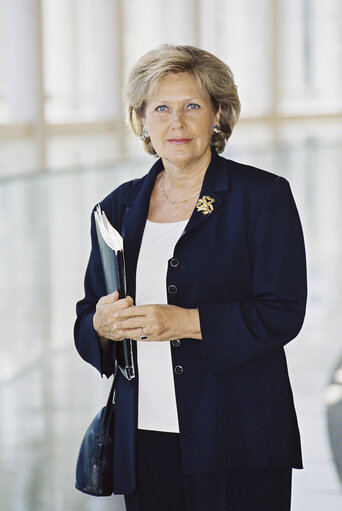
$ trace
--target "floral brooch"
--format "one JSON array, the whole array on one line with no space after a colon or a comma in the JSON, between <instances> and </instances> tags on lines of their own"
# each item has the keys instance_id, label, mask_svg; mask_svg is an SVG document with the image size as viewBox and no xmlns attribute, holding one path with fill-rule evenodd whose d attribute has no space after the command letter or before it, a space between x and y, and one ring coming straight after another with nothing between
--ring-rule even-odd
<instances>
[{"instance_id":1,"label":"floral brooch","mask_svg":"<svg viewBox=\"0 0 342 511\"><path fill-rule=\"evenodd\" d=\"M204 216L205 215L210 214L212 213L214 209L213 204L215 201L215 199L210 197L210 196L205 195L197 201L196 207L198 212L202 212Z\"/></svg>"}]
</instances>

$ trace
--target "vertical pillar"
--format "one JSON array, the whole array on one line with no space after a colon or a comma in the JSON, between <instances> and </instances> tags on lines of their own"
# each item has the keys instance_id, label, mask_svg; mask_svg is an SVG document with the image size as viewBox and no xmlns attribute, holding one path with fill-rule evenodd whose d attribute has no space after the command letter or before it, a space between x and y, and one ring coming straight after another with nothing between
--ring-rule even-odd
<instances>
[{"instance_id":1,"label":"vertical pillar","mask_svg":"<svg viewBox=\"0 0 342 511\"><path fill-rule=\"evenodd\" d=\"M271 83L272 81L271 90L272 99L271 108L273 139L276 144L279 140L279 110L280 92L279 77L280 55L279 48L280 44L279 37L279 0L272 0L271 13Z\"/></svg>"},{"instance_id":2,"label":"vertical pillar","mask_svg":"<svg viewBox=\"0 0 342 511\"><path fill-rule=\"evenodd\" d=\"M183 0L174 0L171 2L163 2L161 5L161 15L162 19L167 19L168 23L164 24L160 36L165 42L175 44L199 46L200 42L200 0L190 0L186 2Z\"/></svg>"},{"instance_id":3,"label":"vertical pillar","mask_svg":"<svg viewBox=\"0 0 342 511\"><path fill-rule=\"evenodd\" d=\"M95 115L98 120L109 121L116 121L118 129L119 145L122 155L124 154L124 131L122 94L124 69L123 67L124 42L122 4L122 0L99 0L88 4L90 9L92 19L94 59L92 72L92 76L93 99L95 107Z\"/></svg>"},{"instance_id":4,"label":"vertical pillar","mask_svg":"<svg viewBox=\"0 0 342 511\"><path fill-rule=\"evenodd\" d=\"M200 0L193 0L193 12L194 16L193 17L194 29L193 40L193 44L198 47L200 46L200 39L201 41L200 32Z\"/></svg>"},{"instance_id":5,"label":"vertical pillar","mask_svg":"<svg viewBox=\"0 0 342 511\"><path fill-rule=\"evenodd\" d=\"M106 0L100 0L89 4L91 11L93 35L94 55L93 82L95 107L97 116L102 120L111 120L119 117L122 112L121 101L122 69L121 69L122 43L121 33L122 27L122 23L120 9L120 1Z\"/></svg>"},{"instance_id":6,"label":"vertical pillar","mask_svg":"<svg viewBox=\"0 0 342 511\"><path fill-rule=\"evenodd\" d=\"M342 105L341 93L342 71L341 67L342 43L341 27L342 7L340 0L331 0L328 2L321 2L317 0L313 0L310 5L312 12L312 38L311 42L312 48L312 86L316 95L320 108L320 112L329 112L334 113L341 110Z\"/></svg>"},{"instance_id":7,"label":"vertical pillar","mask_svg":"<svg viewBox=\"0 0 342 511\"><path fill-rule=\"evenodd\" d=\"M37 166L43 169L45 160L44 155L44 124L43 111L44 107L43 90L42 63L41 18L41 0L6 0L3 5L3 13L4 17L3 24L4 28L3 41L4 46L3 53L6 57L5 64L5 73L6 79L5 90L6 102L8 106L10 123L28 123L33 124L37 148Z\"/></svg>"}]
</instances>

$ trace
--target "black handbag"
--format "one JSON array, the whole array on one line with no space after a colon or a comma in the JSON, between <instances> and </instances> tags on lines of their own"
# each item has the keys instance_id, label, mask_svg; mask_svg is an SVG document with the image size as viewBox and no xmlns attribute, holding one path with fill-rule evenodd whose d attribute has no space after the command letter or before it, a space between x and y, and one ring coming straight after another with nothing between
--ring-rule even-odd
<instances>
[{"instance_id":1,"label":"black handbag","mask_svg":"<svg viewBox=\"0 0 342 511\"><path fill-rule=\"evenodd\" d=\"M116 372L113 377L113 381L106 406L102 408L93 420L86 432L83 438L79 452L76 467L76 478L75 487L82 492L94 496L110 496L113 492L113 441L114 419L114 404L113 399L115 387Z\"/></svg>"}]
</instances>

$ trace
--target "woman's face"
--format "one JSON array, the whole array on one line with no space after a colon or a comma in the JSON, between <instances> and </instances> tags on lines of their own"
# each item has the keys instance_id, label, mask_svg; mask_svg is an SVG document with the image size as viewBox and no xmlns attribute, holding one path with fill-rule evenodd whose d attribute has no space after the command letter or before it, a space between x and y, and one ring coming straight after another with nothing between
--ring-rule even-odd
<instances>
[{"instance_id":1,"label":"woman's face","mask_svg":"<svg viewBox=\"0 0 342 511\"><path fill-rule=\"evenodd\" d=\"M161 81L155 93L147 103L143 125L147 129L153 146L156 152L162 159L178 167L183 168L193 165L208 157L210 153L210 142L212 137L214 124L219 124L219 111L215 113L210 97L199 89L194 78L186 72L180 73L169 73Z\"/></svg>"}]
</instances>

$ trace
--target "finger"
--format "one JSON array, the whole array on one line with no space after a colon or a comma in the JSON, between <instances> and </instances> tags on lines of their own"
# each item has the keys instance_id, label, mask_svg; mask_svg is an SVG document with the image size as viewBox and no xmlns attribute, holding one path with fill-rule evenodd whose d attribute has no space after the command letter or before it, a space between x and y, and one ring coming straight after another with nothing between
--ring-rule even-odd
<instances>
[{"instance_id":1,"label":"finger","mask_svg":"<svg viewBox=\"0 0 342 511\"><path fill-rule=\"evenodd\" d=\"M152 335L150 334L151 335L146 334L145 329L144 327L144 334L148 336L147 337L146 339L141 339L141 334L142 336L143 331L141 327L137 328L132 328L119 330L118 333L120 336L124 336L125 338L134 340L139 341L145 341L145 342L154 340Z\"/></svg>"},{"instance_id":2,"label":"finger","mask_svg":"<svg viewBox=\"0 0 342 511\"><path fill-rule=\"evenodd\" d=\"M123 299L122 300L124 306L125 304L126 308L132 307L134 302L133 303L133 298L128 295Z\"/></svg>"},{"instance_id":3,"label":"finger","mask_svg":"<svg viewBox=\"0 0 342 511\"><path fill-rule=\"evenodd\" d=\"M119 299L119 295L118 291L113 292L115 293L111 293L100 298L98 302L98 304L108 304L113 303Z\"/></svg>"},{"instance_id":4,"label":"finger","mask_svg":"<svg viewBox=\"0 0 342 511\"><path fill-rule=\"evenodd\" d=\"M119 299L119 294L116 290L114 293L107 295L103 297L99 300L97 305L102 306L104 306L110 309L114 306L114 308L119 310L122 308L126 308L131 307L133 302L132 298L128 296L128 297L121 299Z\"/></svg>"},{"instance_id":5,"label":"finger","mask_svg":"<svg viewBox=\"0 0 342 511\"><path fill-rule=\"evenodd\" d=\"M148 310L146 306L130 306L130 307L123 309L122 309L114 314L114 318L119 319L123 319L140 316L138 317L146 316Z\"/></svg>"},{"instance_id":6,"label":"finger","mask_svg":"<svg viewBox=\"0 0 342 511\"><path fill-rule=\"evenodd\" d=\"M123 335L118 334L118 332L115 332L111 330L108 330L104 338L107 339L114 341L123 341L126 337Z\"/></svg>"},{"instance_id":7,"label":"finger","mask_svg":"<svg viewBox=\"0 0 342 511\"><path fill-rule=\"evenodd\" d=\"M142 328L142 319L139 315L138 317L131 317L119 320L120 321L116 320L115 321L112 327L119 331L121 330L132 329L137 329Z\"/></svg>"},{"instance_id":8,"label":"finger","mask_svg":"<svg viewBox=\"0 0 342 511\"><path fill-rule=\"evenodd\" d=\"M115 304L105 304L105 306L109 308L111 314L114 314L121 311L127 310L132 307L133 303L133 301L131 297L128 296L122 299L118 299Z\"/></svg>"}]
</instances>

